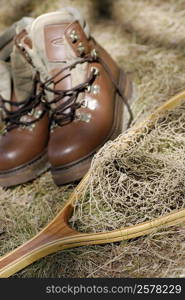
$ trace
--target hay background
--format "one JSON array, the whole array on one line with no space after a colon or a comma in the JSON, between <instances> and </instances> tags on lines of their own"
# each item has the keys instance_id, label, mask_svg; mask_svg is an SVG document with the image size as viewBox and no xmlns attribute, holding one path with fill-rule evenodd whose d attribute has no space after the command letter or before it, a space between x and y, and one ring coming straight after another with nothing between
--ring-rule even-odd
<instances>
[{"instance_id":1,"label":"hay background","mask_svg":"<svg viewBox=\"0 0 185 300\"><path fill-rule=\"evenodd\" d=\"M24 15L38 16L39 14L69 5L79 8L89 22L93 36L111 53L118 63L128 71L138 86L139 97L134 109L137 120L142 118L153 109L185 87L185 0L100 0L53 0L33 1L21 0L0 0L1 7L0 16L0 31ZM100 246L83 247L64 251L47 257L37 262L18 273L13 277L157 277L185 277L185 226L181 225L140 238L128 241ZM71 192L75 187L71 185L60 188L56 187L52 181L50 174L47 173L31 183L5 190L0 188L0 255L7 253L33 236L51 220L60 209Z\"/></svg>"}]
</instances>

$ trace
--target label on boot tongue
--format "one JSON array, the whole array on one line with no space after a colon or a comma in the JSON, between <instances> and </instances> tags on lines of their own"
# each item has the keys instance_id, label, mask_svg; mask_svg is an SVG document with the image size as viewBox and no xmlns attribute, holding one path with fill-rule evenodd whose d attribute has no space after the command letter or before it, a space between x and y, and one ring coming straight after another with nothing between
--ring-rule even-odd
<instances>
[{"instance_id":1,"label":"label on boot tongue","mask_svg":"<svg viewBox=\"0 0 185 300\"><path fill-rule=\"evenodd\" d=\"M61 23L63 24L58 24L48 25L44 27L44 28L45 48L47 57L50 62L60 62L65 61L66 57L66 50L64 42L64 32L69 23Z\"/></svg>"}]
</instances>

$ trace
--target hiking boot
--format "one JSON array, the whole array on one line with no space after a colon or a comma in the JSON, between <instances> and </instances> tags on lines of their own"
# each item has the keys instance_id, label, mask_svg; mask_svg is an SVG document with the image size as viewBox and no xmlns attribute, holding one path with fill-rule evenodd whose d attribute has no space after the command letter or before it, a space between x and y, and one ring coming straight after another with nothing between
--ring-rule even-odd
<instances>
[{"instance_id":1,"label":"hiking boot","mask_svg":"<svg viewBox=\"0 0 185 300\"><path fill-rule=\"evenodd\" d=\"M81 179L88 170L93 156L97 151L106 141L115 139L123 130L123 123L126 123L124 113L129 112L131 122L132 115L128 101L132 93L132 84L127 75L117 65L108 53L92 38L87 24L76 9L70 8L66 8L61 11L45 14L34 20L30 28L29 35L32 42L32 50L25 45L26 50L31 58L33 63L39 72L45 99L50 110L50 117L51 127L50 138L48 148L48 156L51 166L51 171L55 184L60 185L72 182Z\"/></svg>"},{"instance_id":2,"label":"hiking boot","mask_svg":"<svg viewBox=\"0 0 185 300\"><path fill-rule=\"evenodd\" d=\"M39 90L39 85L37 79L37 74L33 68L15 45L13 45L10 62L0 61L0 74L1 78L0 85L0 90L1 108L3 115L2 117L5 124L5 128L3 133L0 137L0 186L6 187L15 185L29 181L35 178L43 172L48 169L49 165L47 157L47 149L49 130L49 122L47 112L42 102L41 93ZM17 42L19 43L27 37L25 31L22 27L23 23L16 27L18 34L16 38Z\"/></svg>"}]
</instances>

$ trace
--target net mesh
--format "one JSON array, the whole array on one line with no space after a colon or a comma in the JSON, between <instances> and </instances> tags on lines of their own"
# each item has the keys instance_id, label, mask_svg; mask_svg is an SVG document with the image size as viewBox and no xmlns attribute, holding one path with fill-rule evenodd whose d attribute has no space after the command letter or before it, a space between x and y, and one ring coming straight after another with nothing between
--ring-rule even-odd
<instances>
[{"instance_id":1,"label":"net mesh","mask_svg":"<svg viewBox=\"0 0 185 300\"><path fill-rule=\"evenodd\" d=\"M93 232L108 231L132 225L151 220L164 215L178 209L185 208L185 138L185 103L183 103L173 110L160 114L154 123L149 122L144 125L137 134L132 134L133 129L130 129L126 132L120 135L116 140L107 142L94 157L93 159L87 184L83 188L83 194L76 200L73 215L69 221L72 227L83 232Z\"/></svg>"}]
</instances>

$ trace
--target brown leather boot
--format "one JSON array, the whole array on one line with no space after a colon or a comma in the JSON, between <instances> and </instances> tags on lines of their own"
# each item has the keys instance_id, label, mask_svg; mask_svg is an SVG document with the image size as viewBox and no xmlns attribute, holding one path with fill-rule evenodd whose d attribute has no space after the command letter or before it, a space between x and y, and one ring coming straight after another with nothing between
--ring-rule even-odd
<instances>
[{"instance_id":1,"label":"brown leather boot","mask_svg":"<svg viewBox=\"0 0 185 300\"><path fill-rule=\"evenodd\" d=\"M117 65L107 52L91 37L88 26L77 11L72 8L67 8L60 11L43 15L36 19L32 24L29 34L33 44L31 51L28 47L27 50L35 66L40 73L42 84L50 110L51 126L51 130L48 151L48 155L51 166L51 170L54 180L57 185L61 185L81 179L89 168L93 156L97 151L106 141L115 139L123 130L123 124L126 120L123 113L129 111L130 119L132 116L130 108L127 102L131 95L132 91L132 84L124 72ZM126 110L123 106L127 106Z\"/></svg>"},{"instance_id":2,"label":"brown leather boot","mask_svg":"<svg viewBox=\"0 0 185 300\"><path fill-rule=\"evenodd\" d=\"M49 122L47 112L42 102L41 92L38 89L37 75L33 68L19 52L16 46L13 46L13 51L11 54L11 61L8 63L1 61L0 66L1 79L0 86L0 91L1 107L3 111L3 120L6 126L4 133L0 137L0 186L6 187L15 185L26 182L35 178L43 172L50 166L47 157L47 149L49 130ZM24 39L25 31L21 31L17 38Z\"/></svg>"}]
</instances>

